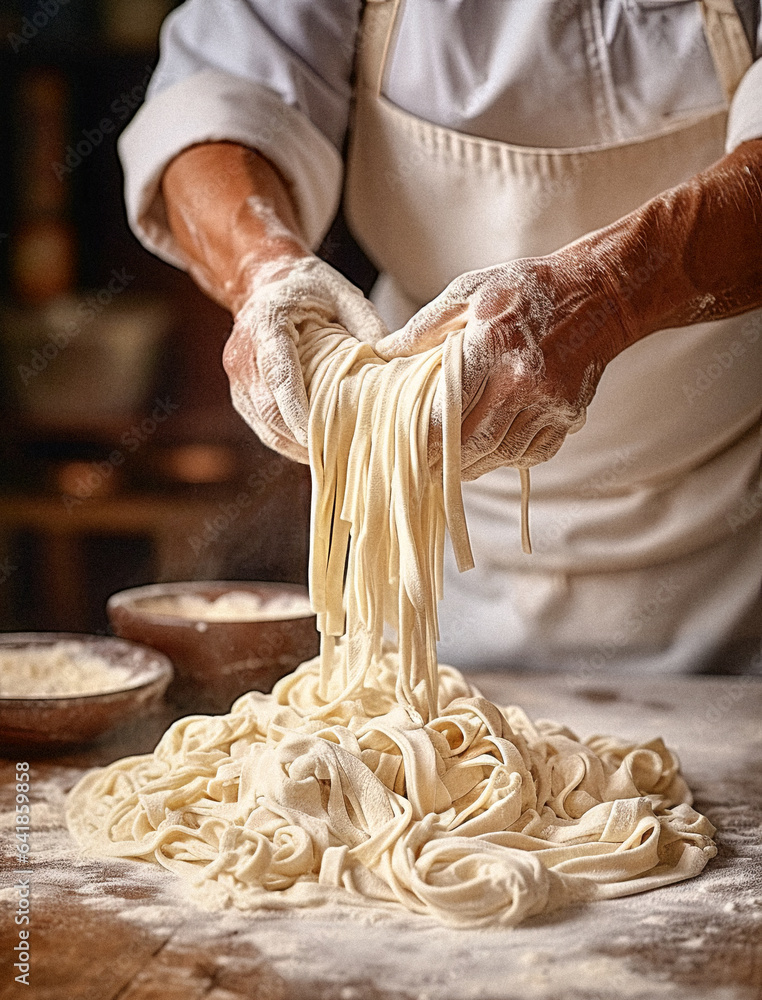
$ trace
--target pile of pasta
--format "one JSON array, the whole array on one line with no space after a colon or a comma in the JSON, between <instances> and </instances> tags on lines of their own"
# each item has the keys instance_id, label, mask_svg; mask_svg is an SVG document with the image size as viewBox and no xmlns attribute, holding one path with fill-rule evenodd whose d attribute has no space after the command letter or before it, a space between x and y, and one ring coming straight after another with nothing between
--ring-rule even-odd
<instances>
[{"instance_id":1,"label":"pile of pasta","mask_svg":"<svg viewBox=\"0 0 762 1000\"><path fill-rule=\"evenodd\" d=\"M310 591L322 637L320 655L277 683L271 694L251 692L238 699L228 715L184 717L166 732L153 754L122 760L85 776L70 794L67 821L86 852L156 863L190 882L206 902L248 908L314 905L335 900L363 905L400 906L455 926L511 925L570 902L627 895L696 875L715 853L712 824L694 810L676 758L659 739L633 745L600 735L583 741L561 724L530 721L522 709L489 703L456 669L436 664L437 600L441 595L444 536L448 528L460 569L472 564L460 493L460 333L451 333L443 345L415 357L384 362L369 348L306 313L299 326L300 353L310 405L309 446L313 483ZM428 460L428 434L436 395L441 416L442 458L432 469Z\"/></svg>"}]
</instances>

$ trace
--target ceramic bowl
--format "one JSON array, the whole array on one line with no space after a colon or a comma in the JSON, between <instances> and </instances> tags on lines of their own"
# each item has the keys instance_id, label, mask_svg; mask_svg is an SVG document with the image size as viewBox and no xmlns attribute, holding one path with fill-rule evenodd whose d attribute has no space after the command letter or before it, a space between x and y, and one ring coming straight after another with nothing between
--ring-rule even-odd
<instances>
[{"instance_id":1,"label":"ceramic bowl","mask_svg":"<svg viewBox=\"0 0 762 1000\"><path fill-rule=\"evenodd\" d=\"M165 583L130 589L113 595L107 603L107 612L113 630L119 636L147 644L169 656L175 669L175 679L167 695L174 703L190 711L226 712L237 697L250 690L269 692L276 681L319 652L319 639L315 616L309 606L307 588L292 584L267 582L208 581ZM193 615L174 613L167 610L172 599L189 596L210 603L232 592L252 594L260 606L255 620L213 620L202 611Z\"/></svg>"},{"instance_id":2,"label":"ceramic bowl","mask_svg":"<svg viewBox=\"0 0 762 1000\"><path fill-rule=\"evenodd\" d=\"M154 649L118 638L69 633L0 633L0 661L4 652L33 650L67 643L66 650L77 649L82 656L102 658L107 669L116 669L115 689L92 692L88 694L0 696L0 745L5 749L25 748L42 752L88 743L128 722L140 713L145 713L161 699L172 677L172 667L167 657Z\"/></svg>"}]
</instances>

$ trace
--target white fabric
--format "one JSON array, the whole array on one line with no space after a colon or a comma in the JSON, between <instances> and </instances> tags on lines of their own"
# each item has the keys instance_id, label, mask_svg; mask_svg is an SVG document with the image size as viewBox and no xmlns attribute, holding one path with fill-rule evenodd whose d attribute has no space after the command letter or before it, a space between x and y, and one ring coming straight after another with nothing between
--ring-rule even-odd
<instances>
[{"instance_id":1,"label":"white fabric","mask_svg":"<svg viewBox=\"0 0 762 1000\"><path fill-rule=\"evenodd\" d=\"M741 82L731 105L730 110L726 143L726 151L730 152L743 142L758 138L762 135L760 124L762 116L762 61L758 60L748 71Z\"/></svg>"},{"instance_id":2,"label":"white fabric","mask_svg":"<svg viewBox=\"0 0 762 1000\"><path fill-rule=\"evenodd\" d=\"M477 18L458 18L459 3L436 3L416 60L400 60L396 46L411 42L404 18L416 15L417 5L406 4L386 83L383 121L360 117L359 127L377 131L356 145L368 158L349 186L363 180L370 193L363 198L369 249L393 274L384 281L386 304L396 307L395 324L463 271L510 258L546 252L635 208L641 201L690 176L721 156L726 139L724 105L703 35L697 4L687 3L529 4L518 0L501 6L514 29L492 48ZM709 629L707 656L759 607L755 536L759 521L758 449L740 442L758 418L760 367L759 313L678 333L662 332L631 348L608 369L582 431L533 477L533 521L539 589L571 588L570 566L588 567L572 580L583 588L584 607L601 606L595 626L613 633L635 569L651 565L650 585L662 585L664 560L683 559L682 606L687 608L712 571L692 576L689 567L704 546L724 547L714 566L723 572L729 553L744 583L731 590L713 589L721 606L702 605ZM246 72L280 92L295 116L307 115L337 142L347 108L337 97L331 121L319 119L340 89L347 54L307 11L317 11L335 28L341 4L226 2L223 21L232 50L226 51L212 22L217 3L208 0L183 6L170 23L156 85L137 121L146 139L141 152L146 169L159 176L163 154L151 159L153 94L167 83L167 107L181 77L211 63L229 73L231 54L245 44L253 19L281 32L277 43L257 29L245 62ZM513 606L522 619L505 647L501 624L509 618L499 587L478 570L481 577L452 582L449 610L466 617L469 601L475 619L495 625L477 634L482 654L530 663L540 633L561 667L571 643L565 614L544 615L542 598L531 609ZM501 469L465 492L493 506L491 521L473 517L474 533L510 574L522 571L529 605L533 594L520 550L515 551L518 474ZM633 661L648 669L683 670L696 668L695 614L679 621L663 603L647 626L662 635L671 620L672 631L651 656ZM502 139L526 142L534 137L518 127L554 128L558 143L592 140L594 148L553 150L492 143L467 135L486 125L503 89L512 94ZM438 86L461 96L447 105L459 115L457 133L402 110L427 92L417 77L404 100L404 73L415 74L422 62ZM748 72L733 101L729 139L750 138L762 116L759 64ZM312 149L307 129L301 151L270 154L298 191ZM679 59L667 59L653 31L675 44L690 23L691 44L675 46ZM734 472L723 480L728 465L709 461L730 442L735 434ZM332 209L311 183L310 198L327 226ZM460 663L475 646L463 633L459 645L445 654ZM726 371L717 359L737 342L742 350ZM444 36L437 11L450 28L446 57L432 40ZM602 544L617 570L607 579L599 559ZM695 68L703 66L689 102L683 85ZM628 538L624 517L635 512L640 534ZM751 504L751 513L737 529L729 521ZM325 52L336 51L335 71L326 69ZM586 655L594 657L598 639L589 634ZM242 9L239 33L230 32L231 19ZM320 69L326 77L313 93L311 81ZM590 478L602 485L599 496L585 487ZM607 592L612 582L621 588L616 601ZM437 108L422 108L431 121L437 122ZM187 113L181 102L173 110L180 119ZM679 358L680 343L695 348ZM705 462L701 477L686 476ZM621 648L608 664L622 663ZM625 133L630 142L610 140ZM569 509L583 512L570 521Z\"/></svg>"},{"instance_id":3,"label":"white fabric","mask_svg":"<svg viewBox=\"0 0 762 1000\"><path fill-rule=\"evenodd\" d=\"M727 644L734 646L735 667L748 668L760 644L761 506L752 499L759 495L762 360L762 311L722 321L655 333L624 351L606 368L581 430L567 439L556 457L533 469L531 525L535 553L526 557L518 544L519 476L515 469L499 469L463 486L477 568L461 578L447 565L440 658L458 665L548 669L627 668L667 672L726 666ZM711 112L645 139L580 150L533 149L472 137L433 125L404 112L379 93L385 39L392 23L392 4L372 4L359 66L356 116L350 149L345 208L353 231L387 273L381 298L398 310L424 304L457 274L508 259L545 254L632 211L649 198L699 172L722 156L726 113ZM655 254L629 281L639 289L657 273L662 263Z\"/></svg>"},{"instance_id":4,"label":"white fabric","mask_svg":"<svg viewBox=\"0 0 762 1000\"><path fill-rule=\"evenodd\" d=\"M318 245L339 203L342 164L339 154L305 116L282 102L278 95L259 84L209 69L179 82L155 96L138 114L119 140L119 149L125 168L125 197L129 222L146 247L175 266L184 267L184 258L169 230L159 185L165 168L180 151L197 143L228 140L258 149L277 163L294 196L303 239L313 247ZM224 185L224 177L209 177L209 186Z\"/></svg>"},{"instance_id":5,"label":"white fabric","mask_svg":"<svg viewBox=\"0 0 762 1000\"><path fill-rule=\"evenodd\" d=\"M585 146L634 138L669 125L676 119L724 105L723 95L714 74L696 2L660 4L659 9L631 2L597 3L482 0L477 18L467 3L443 3L438 0L417 0L403 4L382 91L391 101L420 118L465 133L528 146Z\"/></svg>"},{"instance_id":6,"label":"white fabric","mask_svg":"<svg viewBox=\"0 0 762 1000\"><path fill-rule=\"evenodd\" d=\"M698 6L693 0L602 0L593 4L579 0L481 0L477 18L466 0L416 0L405 5L384 91L393 103L423 119L468 134L531 146L588 146L651 134L685 117L725 105L703 33ZM350 107L349 79L360 7L359 0L190 0L169 16L162 31L161 60L150 86L147 101L125 133L120 151L125 171L128 214L133 229L148 248L181 267L183 262L167 231L157 183L166 165L185 147L209 137L228 138L262 150L289 179L301 211L304 235L314 247L334 217L342 176L341 159L328 153L327 144L341 151ZM728 148L762 133L762 74L756 71L734 97ZM262 86L294 111L286 119L295 141L273 141L270 97L262 95ZM746 24L759 26L757 53L762 53L762 23L759 0L738 0Z\"/></svg>"}]
</instances>

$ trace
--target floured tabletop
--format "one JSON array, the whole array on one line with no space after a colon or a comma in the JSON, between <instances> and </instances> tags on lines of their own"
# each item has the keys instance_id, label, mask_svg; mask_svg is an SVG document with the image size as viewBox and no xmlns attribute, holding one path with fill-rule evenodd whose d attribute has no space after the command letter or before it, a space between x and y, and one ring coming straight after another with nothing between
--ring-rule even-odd
<instances>
[{"instance_id":1,"label":"floured tabletop","mask_svg":"<svg viewBox=\"0 0 762 1000\"><path fill-rule=\"evenodd\" d=\"M755 678L696 678L664 679L480 674L468 676L495 704L521 704L532 718L556 718L585 738L598 731L641 742L659 734L679 755L697 807L717 826L718 855L699 878L644 894L567 909L509 930L454 931L424 918L372 908L321 908L308 911L210 912L198 908L172 874L141 862L83 859L63 826L64 795L87 768L151 749L172 717L157 715L86 751L54 759L30 759L31 823L29 845L30 986L15 982L19 928L14 921L27 875L16 875L14 760L0 761L0 833L4 873L0 885L0 1000L24 996L38 1000L342 1000L558 1000L690 998L694 1000L760 1000L762 996L762 682Z\"/></svg>"}]
</instances>

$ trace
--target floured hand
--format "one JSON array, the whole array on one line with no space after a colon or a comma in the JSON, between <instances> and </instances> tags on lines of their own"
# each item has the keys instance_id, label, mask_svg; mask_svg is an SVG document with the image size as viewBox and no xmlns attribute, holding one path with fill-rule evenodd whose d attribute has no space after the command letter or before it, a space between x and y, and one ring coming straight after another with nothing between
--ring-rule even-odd
<instances>
[{"instance_id":1,"label":"floured hand","mask_svg":"<svg viewBox=\"0 0 762 1000\"><path fill-rule=\"evenodd\" d=\"M273 260L259 267L251 283L251 291L236 313L233 329L225 349L223 362L230 381L233 403L240 414L267 446L296 461L308 463L307 444L308 404L298 352L298 324L312 317L322 326L338 323L361 342L374 343L389 333L373 306L360 290L329 265L316 257L306 254L300 257L288 256Z\"/></svg>"},{"instance_id":2,"label":"floured hand","mask_svg":"<svg viewBox=\"0 0 762 1000\"><path fill-rule=\"evenodd\" d=\"M378 343L375 350L385 359L419 353L443 341L450 330L464 329L462 385L462 478L469 481L504 464L527 468L549 459L558 451L567 434L582 427L586 412L607 362L621 349L621 326L617 310L598 274L595 279L585 276L584 261L569 253L573 248L546 257L523 259L464 274L452 282L443 293L418 312L403 329ZM430 458L436 460L440 446L439 414L436 406L432 418Z\"/></svg>"}]
</instances>

